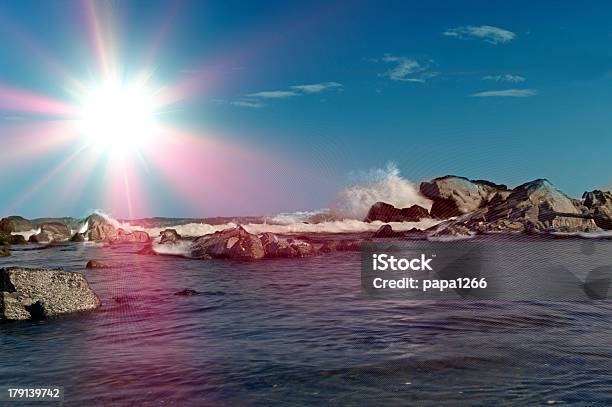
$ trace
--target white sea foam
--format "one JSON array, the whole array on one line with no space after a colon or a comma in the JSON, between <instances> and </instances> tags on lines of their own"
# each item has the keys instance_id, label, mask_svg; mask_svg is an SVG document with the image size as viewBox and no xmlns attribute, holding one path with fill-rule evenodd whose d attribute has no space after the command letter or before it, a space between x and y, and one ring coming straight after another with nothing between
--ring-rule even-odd
<instances>
[{"instance_id":1,"label":"white sea foam","mask_svg":"<svg viewBox=\"0 0 612 407\"><path fill-rule=\"evenodd\" d=\"M32 236L40 233L40 228L38 229L32 229L28 231L20 232L13 232L10 234L15 235L22 235L27 241Z\"/></svg>"},{"instance_id":2,"label":"white sea foam","mask_svg":"<svg viewBox=\"0 0 612 407\"><path fill-rule=\"evenodd\" d=\"M190 248L193 242L189 241L180 241L173 244L160 244L157 242L152 243L152 248L157 254L176 255L188 255L190 252Z\"/></svg>"},{"instance_id":3,"label":"white sea foam","mask_svg":"<svg viewBox=\"0 0 612 407\"><path fill-rule=\"evenodd\" d=\"M394 163L389 163L386 168L356 173L353 178L357 181L352 185L347 187L338 192L331 205L331 212L342 218L359 219L364 219L373 204L380 201L388 203L399 208L409 207L416 204L429 210L433 203L420 193L417 186L411 182L401 177L399 169Z\"/></svg>"},{"instance_id":4,"label":"white sea foam","mask_svg":"<svg viewBox=\"0 0 612 407\"><path fill-rule=\"evenodd\" d=\"M598 232L553 232L552 235L563 236L575 236L588 239L593 239L612 238L612 231L600 231Z\"/></svg>"}]
</instances>

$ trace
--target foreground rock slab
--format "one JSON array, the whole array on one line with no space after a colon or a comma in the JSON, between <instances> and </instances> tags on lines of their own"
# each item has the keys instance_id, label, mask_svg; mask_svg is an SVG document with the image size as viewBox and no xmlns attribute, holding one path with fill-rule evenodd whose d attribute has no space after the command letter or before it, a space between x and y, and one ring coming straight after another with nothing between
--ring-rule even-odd
<instances>
[{"instance_id":1,"label":"foreground rock slab","mask_svg":"<svg viewBox=\"0 0 612 407\"><path fill-rule=\"evenodd\" d=\"M52 318L67 314L95 310L100 304L100 300L81 273L67 272L61 269L39 269L12 267L0 269L0 321L33 320Z\"/></svg>"}]
</instances>

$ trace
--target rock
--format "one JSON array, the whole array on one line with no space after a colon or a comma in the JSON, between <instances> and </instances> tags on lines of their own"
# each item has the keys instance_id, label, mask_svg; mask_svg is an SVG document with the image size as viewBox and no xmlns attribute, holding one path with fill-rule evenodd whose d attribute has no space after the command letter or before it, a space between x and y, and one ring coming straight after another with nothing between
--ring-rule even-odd
<instances>
[{"instance_id":1,"label":"rock","mask_svg":"<svg viewBox=\"0 0 612 407\"><path fill-rule=\"evenodd\" d=\"M324 243L319 249L320 252L325 253L329 253L337 251L361 251L361 240L337 240L335 241L329 241Z\"/></svg>"},{"instance_id":2,"label":"rock","mask_svg":"<svg viewBox=\"0 0 612 407\"><path fill-rule=\"evenodd\" d=\"M416 222L423 218L429 217L429 212L424 208L418 205L414 205L408 208L399 209L391 205L384 202L376 202L369 210L367 215L364 221L367 222L377 221L388 222Z\"/></svg>"},{"instance_id":3,"label":"rock","mask_svg":"<svg viewBox=\"0 0 612 407\"><path fill-rule=\"evenodd\" d=\"M52 318L66 314L93 310L100 305L100 300L91 288L83 275L79 273L67 272L60 269L36 269L12 267L0 269L0 320L19 320Z\"/></svg>"},{"instance_id":4,"label":"rock","mask_svg":"<svg viewBox=\"0 0 612 407\"><path fill-rule=\"evenodd\" d=\"M309 243L305 241L297 239L280 239L272 233L266 232L259 237L265 252L265 257L272 258L289 258L304 257L314 255L315 253L314 247Z\"/></svg>"},{"instance_id":5,"label":"rock","mask_svg":"<svg viewBox=\"0 0 612 407\"><path fill-rule=\"evenodd\" d=\"M594 221L597 226L605 230L612 230L612 192L606 191L594 190L596 191L586 192L583 195L583 203L589 210L593 216Z\"/></svg>"},{"instance_id":6,"label":"rock","mask_svg":"<svg viewBox=\"0 0 612 407\"><path fill-rule=\"evenodd\" d=\"M46 222L39 225L40 232L37 234L31 236L29 240L31 242L45 244L53 242L60 242L69 240L71 237L71 232L70 228L66 225L62 223L58 222Z\"/></svg>"},{"instance_id":7,"label":"rock","mask_svg":"<svg viewBox=\"0 0 612 407\"><path fill-rule=\"evenodd\" d=\"M10 216L0 220L0 232L4 232L9 234L15 232L24 232L32 230L33 228L32 222L20 216Z\"/></svg>"},{"instance_id":8,"label":"rock","mask_svg":"<svg viewBox=\"0 0 612 407\"><path fill-rule=\"evenodd\" d=\"M106 218L100 215L96 214L92 214L86 219L87 225L87 229L85 233L89 241L114 241L117 236L117 230L114 225L109 222Z\"/></svg>"},{"instance_id":9,"label":"rock","mask_svg":"<svg viewBox=\"0 0 612 407\"><path fill-rule=\"evenodd\" d=\"M99 261L95 260L89 260L86 265L86 268L89 269L107 269L111 268L111 267Z\"/></svg>"},{"instance_id":10,"label":"rock","mask_svg":"<svg viewBox=\"0 0 612 407\"><path fill-rule=\"evenodd\" d=\"M254 260L264 258L265 252L261 240L255 235L249 233L241 226L236 227L213 233L213 234L199 237L195 239L190 249L191 256L197 258L224 258L244 260Z\"/></svg>"},{"instance_id":11,"label":"rock","mask_svg":"<svg viewBox=\"0 0 612 407\"><path fill-rule=\"evenodd\" d=\"M177 229L167 229L161 232L160 233L160 243L162 244L171 243L175 243L181 240L181 237L176 230Z\"/></svg>"},{"instance_id":12,"label":"rock","mask_svg":"<svg viewBox=\"0 0 612 407\"><path fill-rule=\"evenodd\" d=\"M187 289L174 293L174 295L179 296L192 296L199 295L201 294L197 291L192 289Z\"/></svg>"},{"instance_id":13,"label":"rock","mask_svg":"<svg viewBox=\"0 0 612 407\"><path fill-rule=\"evenodd\" d=\"M472 232L482 233L509 232L521 232L531 234L551 232L590 232L600 230L594 221L586 214L587 208L580 202L570 198L555 188L548 180L539 179L516 187L504 200L495 199L486 206L478 209L471 213L437 226L432 236L463 234L466 229Z\"/></svg>"},{"instance_id":14,"label":"rock","mask_svg":"<svg viewBox=\"0 0 612 407\"><path fill-rule=\"evenodd\" d=\"M0 257L7 257L11 255L9 248L6 246L0 246Z\"/></svg>"},{"instance_id":15,"label":"rock","mask_svg":"<svg viewBox=\"0 0 612 407\"><path fill-rule=\"evenodd\" d=\"M450 176L445 176L426 182L421 183L420 188L421 193L434 202L430 212L432 217L440 219L446 219L451 217L460 216L474 211L479 208L483 207L497 195L504 196L509 194L508 189L505 185L500 185L482 180L470 180L464 177Z\"/></svg>"},{"instance_id":16,"label":"rock","mask_svg":"<svg viewBox=\"0 0 612 407\"><path fill-rule=\"evenodd\" d=\"M85 235L82 233L75 233L70 240L73 242L84 242L85 240Z\"/></svg>"},{"instance_id":17,"label":"rock","mask_svg":"<svg viewBox=\"0 0 612 407\"><path fill-rule=\"evenodd\" d=\"M27 244L27 242L24 236L19 234L15 235L0 232L0 244L9 245L14 245Z\"/></svg>"},{"instance_id":18,"label":"rock","mask_svg":"<svg viewBox=\"0 0 612 407\"><path fill-rule=\"evenodd\" d=\"M151 240L147 232L141 231L136 230L131 232L127 232L120 228L119 228L116 235L115 239L110 242L115 243L147 243Z\"/></svg>"},{"instance_id":19,"label":"rock","mask_svg":"<svg viewBox=\"0 0 612 407\"><path fill-rule=\"evenodd\" d=\"M383 225L374 233L372 237L375 238L386 238L403 237L405 233L401 232L398 232L394 231L390 225L386 224L384 225Z\"/></svg>"}]
</instances>

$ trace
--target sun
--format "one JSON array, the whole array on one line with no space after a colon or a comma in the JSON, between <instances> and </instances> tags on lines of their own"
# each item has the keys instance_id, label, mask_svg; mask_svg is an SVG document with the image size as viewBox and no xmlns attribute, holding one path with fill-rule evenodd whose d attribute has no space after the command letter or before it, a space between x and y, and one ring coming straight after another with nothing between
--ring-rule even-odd
<instances>
[{"instance_id":1,"label":"sun","mask_svg":"<svg viewBox=\"0 0 612 407\"><path fill-rule=\"evenodd\" d=\"M87 145L106 153L114 157L121 157L128 153L137 151L141 147L153 141L159 131L156 115L155 94L143 85L136 83L107 82L99 86L94 87L82 97L79 119L79 130Z\"/></svg>"}]
</instances>

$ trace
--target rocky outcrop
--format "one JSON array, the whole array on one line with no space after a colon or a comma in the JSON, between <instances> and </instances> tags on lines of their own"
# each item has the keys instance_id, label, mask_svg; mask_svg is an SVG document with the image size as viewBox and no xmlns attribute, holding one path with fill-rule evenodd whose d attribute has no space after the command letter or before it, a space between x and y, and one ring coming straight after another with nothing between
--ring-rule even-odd
<instances>
[{"instance_id":1,"label":"rocky outcrop","mask_svg":"<svg viewBox=\"0 0 612 407\"><path fill-rule=\"evenodd\" d=\"M29 241L34 243L47 244L53 242L61 242L69 240L71 237L71 232L70 228L66 225L62 223L58 222L48 222L46 223L41 223L39 226L40 232L30 237Z\"/></svg>"},{"instance_id":2,"label":"rocky outcrop","mask_svg":"<svg viewBox=\"0 0 612 407\"><path fill-rule=\"evenodd\" d=\"M392 238L397 237L397 238L405 236L404 235L404 233L395 231L393 229L390 225L386 224L387 225L383 225L373 234L372 238Z\"/></svg>"},{"instance_id":3,"label":"rocky outcrop","mask_svg":"<svg viewBox=\"0 0 612 407\"><path fill-rule=\"evenodd\" d=\"M0 232L4 232L9 234L16 232L24 232L32 230L33 228L32 222L20 216L10 216L0 220Z\"/></svg>"},{"instance_id":4,"label":"rocky outcrop","mask_svg":"<svg viewBox=\"0 0 612 407\"><path fill-rule=\"evenodd\" d=\"M265 257L270 258L286 258L307 257L315 254L314 247L308 242L297 239L281 239L271 233L265 233L260 236L260 239L264 249Z\"/></svg>"},{"instance_id":5,"label":"rocky outcrop","mask_svg":"<svg viewBox=\"0 0 612 407\"><path fill-rule=\"evenodd\" d=\"M606 191L595 190L590 192L585 192L582 197L583 203L588 209L593 218L593 219L597 226L605 230L612 230L612 192Z\"/></svg>"},{"instance_id":6,"label":"rocky outcrop","mask_svg":"<svg viewBox=\"0 0 612 407\"><path fill-rule=\"evenodd\" d=\"M151 240L147 232L136 230L131 232L127 232L119 227L115 239L110 242L115 243L147 243Z\"/></svg>"},{"instance_id":7,"label":"rocky outcrop","mask_svg":"<svg viewBox=\"0 0 612 407\"><path fill-rule=\"evenodd\" d=\"M322 253L330 253L340 251L361 251L361 240L352 240L344 239L342 240L336 240L324 242L318 250Z\"/></svg>"},{"instance_id":8,"label":"rocky outcrop","mask_svg":"<svg viewBox=\"0 0 612 407\"><path fill-rule=\"evenodd\" d=\"M502 200L509 195L508 188L504 185L495 184L488 181L480 180L470 180L464 177L450 176L445 176L421 183L420 188L421 193L434 202L430 211L431 216L438 219L446 219L452 217L460 216L474 211L485 206L494 199Z\"/></svg>"},{"instance_id":9,"label":"rocky outcrop","mask_svg":"<svg viewBox=\"0 0 612 407\"><path fill-rule=\"evenodd\" d=\"M18 234L16 235L0 232L0 245L11 245L26 244L27 242L24 236Z\"/></svg>"},{"instance_id":10,"label":"rocky outcrop","mask_svg":"<svg viewBox=\"0 0 612 407\"><path fill-rule=\"evenodd\" d=\"M11 255L9 247L5 246L0 246L0 257L7 257Z\"/></svg>"},{"instance_id":11,"label":"rocky outcrop","mask_svg":"<svg viewBox=\"0 0 612 407\"><path fill-rule=\"evenodd\" d=\"M255 260L263 258L265 255L264 247L261 241L256 235L248 233L243 227L239 226L234 228L228 229L211 234L199 237L195 239L190 249L191 256L197 258L225 258L243 260Z\"/></svg>"},{"instance_id":12,"label":"rocky outcrop","mask_svg":"<svg viewBox=\"0 0 612 407\"><path fill-rule=\"evenodd\" d=\"M424 218L430 217L428 210L418 205L414 205L408 208L399 209L385 202L376 202L369 210L367 215L364 221L366 222L381 221L386 223L389 222L416 222Z\"/></svg>"},{"instance_id":13,"label":"rocky outcrop","mask_svg":"<svg viewBox=\"0 0 612 407\"><path fill-rule=\"evenodd\" d=\"M147 243L151 240L147 232L137 230L129 232L121 228L117 228L106 218L98 214L92 214L86 219L87 225L87 229L84 234L89 241L113 243Z\"/></svg>"},{"instance_id":14,"label":"rocky outcrop","mask_svg":"<svg viewBox=\"0 0 612 407\"><path fill-rule=\"evenodd\" d=\"M175 243L181 240L181 237L176 230L177 229L167 229L161 232L160 233L160 244L170 244Z\"/></svg>"},{"instance_id":15,"label":"rocky outcrop","mask_svg":"<svg viewBox=\"0 0 612 407\"><path fill-rule=\"evenodd\" d=\"M521 185L512 190L505 199L494 199L486 205L456 219L442 224L435 227L434 235L502 232L544 233L549 232L589 232L601 230L596 224L586 213L587 209L581 202L570 198L558 190L548 181L544 179L539 179Z\"/></svg>"},{"instance_id":16,"label":"rocky outcrop","mask_svg":"<svg viewBox=\"0 0 612 407\"><path fill-rule=\"evenodd\" d=\"M95 310L100 304L100 300L91 288L83 275L79 273L67 272L60 269L34 269L13 267L0 269L0 319L9 321L16 320L39 319L51 318L71 313Z\"/></svg>"}]
</instances>

